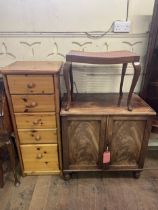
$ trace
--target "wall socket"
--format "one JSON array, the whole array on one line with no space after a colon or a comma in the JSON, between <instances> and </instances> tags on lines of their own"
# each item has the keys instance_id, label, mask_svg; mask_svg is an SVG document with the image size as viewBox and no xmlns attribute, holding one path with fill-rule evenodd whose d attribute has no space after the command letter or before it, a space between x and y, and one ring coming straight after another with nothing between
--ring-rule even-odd
<instances>
[{"instance_id":1,"label":"wall socket","mask_svg":"<svg viewBox=\"0 0 158 210\"><path fill-rule=\"evenodd\" d=\"M115 21L113 27L113 32L118 33L129 33L130 31L130 21Z\"/></svg>"}]
</instances>

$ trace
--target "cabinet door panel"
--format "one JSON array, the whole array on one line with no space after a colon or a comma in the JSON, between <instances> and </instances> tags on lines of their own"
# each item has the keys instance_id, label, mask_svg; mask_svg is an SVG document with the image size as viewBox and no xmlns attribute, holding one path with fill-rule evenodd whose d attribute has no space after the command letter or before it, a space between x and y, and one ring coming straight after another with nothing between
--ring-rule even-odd
<instances>
[{"instance_id":1,"label":"cabinet door panel","mask_svg":"<svg viewBox=\"0 0 158 210\"><path fill-rule=\"evenodd\" d=\"M100 127L98 122L93 121L87 122L89 121L84 122L78 121L73 121L69 123L68 133L69 141L69 149L71 152L70 151L69 156L70 164L72 165L76 165L74 164L81 165L88 164L94 165L96 164L98 160L99 144L99 139Z\"/></svg>"},{"instance_id":2,"label":"cabinet door panel","mask_svg":"<svg viewBox=\"0 0 158 210\"><path fill-rule=\"evenodd\" d=\"M145 126L146 128L146 121L144 120L133 120L117 119L113 118L110 123L111 124L110 128L112 132L111 133L111 137L109 137L109 142L111 154L111 165L113 166L130 167L137 167L138 165L140 154L141 149L144 136Z\"/></svg>"},{"instance_id":3,"label":"cabinet door panel","mask_svg":"<svg viewBox=\"0 0 158 210\"><path fill-rule=\"evenodd\" d=\"M102 141L103 137L103 132L101 132L103 126L101 120L93 120L95 119L88 120L88 118L84 119L83 120L81 116L79 120L79 117L77 120L69 119L65 121L63 119L63 127L67 136L63 135L63 150L67 151L67 153L65 152L63 160L64 162L64 168L67 169L77 169L75 170L83 169L98 168L98 165L100 161L100 155L103 152L99 149L104 147L99 146L104 142Z\"/></svg>"}]
</instances>

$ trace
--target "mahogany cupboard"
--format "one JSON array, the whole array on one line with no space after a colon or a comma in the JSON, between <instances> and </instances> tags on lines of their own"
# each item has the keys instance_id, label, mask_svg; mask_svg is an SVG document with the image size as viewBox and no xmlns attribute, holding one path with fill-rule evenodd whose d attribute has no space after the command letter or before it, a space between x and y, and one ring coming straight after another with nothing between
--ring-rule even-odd
<instances>
[{"instance_id":1,"label":"mahogany cupboard","mask_svg":"<svg viewBox=\"0 0 158 210\"><path fill-rule=\"evenodd\" d=\"M2 69L2 72L11 115L16 137L16 142L20 159L20 163L23 175L28 174L28 175L35 174L52 174L60 172L61 159L60 152L61 151L60 144L60 134L59 111L60 98L59 91L59 73L62 66L62 62L30 61L18 61Z\"/></svg>"},{"instance_id":2,"label":"mahogany cupboard","mask_svg":"<svg viewBox=\"0 0 158 210\"><path fill-rule=\"evenodd\" d=\"M156 114L139 96L135 95L132 96L133 111L129 112L126 107L127 94L124 95L118 106L119 94L76 94L69 110L70 111L65 111L65 100L63 103L61 111L62 131L63 165L63 171L66 179L72 172L81 171L118 171L122 170L129 171L133 171L135 177L139 177L140 173L143 168L145 155L147 148L151 125L152 116ZM108 168L105 168L103 162L103 153L107 150L107 146L110 152L110 164Z\"/></svg>"}]
</instances>

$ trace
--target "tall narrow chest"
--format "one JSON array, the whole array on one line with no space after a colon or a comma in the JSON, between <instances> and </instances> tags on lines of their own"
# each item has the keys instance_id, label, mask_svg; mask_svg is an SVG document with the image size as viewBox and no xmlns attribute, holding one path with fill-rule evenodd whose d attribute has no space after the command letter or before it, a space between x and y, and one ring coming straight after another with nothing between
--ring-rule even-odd
<instances>
[{"instance_id":1,"label":"tall narrow chest","mask_svg":"<svg viewBox=\"0 0 158 210\"><path fill-rule=\"evenodd\" d=\"M10 112L14 129L21 167L23 175L28 174L28 175L35 174L46 174L59 173L60 169L60 149L59 104L60 95L59 86L59 73L62 66L61 62L32 61L31 61L18 61L2 69L3 78L5 84L5 88L9 104Z\"/></svg>"}]
</instances>

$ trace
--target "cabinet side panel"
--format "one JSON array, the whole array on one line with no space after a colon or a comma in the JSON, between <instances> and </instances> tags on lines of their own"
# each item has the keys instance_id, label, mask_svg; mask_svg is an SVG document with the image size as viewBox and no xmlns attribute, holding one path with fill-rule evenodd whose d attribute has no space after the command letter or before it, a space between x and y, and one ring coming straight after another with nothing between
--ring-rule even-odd
<instances>
[{"instance_id":1,"label":"cabinet side panel","mask_svg":"<svg viewBox=\"0 0 158 210\"><path fill-rule=\"evenodd\" d=\"M98 121L85 121L79 120L81 121L74 120L76 121L69 121L68 129L69 149L69 163L71 168L76 166L80 166L82 168L87 168L87 166L95 166L96 168L98 161L99 148L100 128L100 122Z\"/></svg>"},{"instance_id":2,"label":"cabinet side panel","mask_svg":"<svg viewBox=\"0 0 158 210\"><path fill-rule=\"evenodd\" d=\"M126 166L137 166L139 159L143 138L146 121L136 121L132 120L128 121L124 120L114 120L113 123L113 127L112 138L110 142L111 154L111 165Z\"/></svg>"},{"instance_id":3,"label":"cabinet side panel","mask_svg":"<svg viewBox=\"0 0 158 210\"><path fill-rule=\"evenodd\" d=\"M9 109L11 117L13 127L15 135L15 140L17 148L19 160L20 160L20 168L22 175L24 175L23 168L23 163L21 155L21 152L19 144L19 139L16 125L15 120L15 118L13 112L13 108L10 94L9 90L8 83L7 79L5 75L2 75L3 77L4 84L5 88L5 92L7 97L7 101L9 106Z\"/></svg>"}]
</instances>

